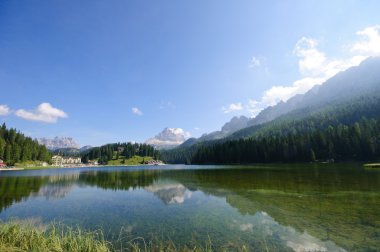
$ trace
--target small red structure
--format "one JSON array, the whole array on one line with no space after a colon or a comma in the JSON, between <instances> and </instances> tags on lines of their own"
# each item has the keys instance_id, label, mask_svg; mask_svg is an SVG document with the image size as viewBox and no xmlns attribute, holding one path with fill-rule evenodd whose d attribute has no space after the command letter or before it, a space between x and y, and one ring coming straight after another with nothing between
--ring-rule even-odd
<instances>
[{"instance_id":1,"label":"small red structure","mask_svg":"<svg viewBox=\"0 0 380 252\"><path fill-rule=\"evenodd\" d=\"M6 167L7 165L3 162L4 161L0 159L0 167Z\"/></svg>"}]
</instances>

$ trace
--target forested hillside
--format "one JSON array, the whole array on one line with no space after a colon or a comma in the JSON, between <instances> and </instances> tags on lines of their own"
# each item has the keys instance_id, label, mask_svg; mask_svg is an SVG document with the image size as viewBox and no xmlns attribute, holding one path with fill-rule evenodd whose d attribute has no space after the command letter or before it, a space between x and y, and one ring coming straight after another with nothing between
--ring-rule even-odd
<instances>
[{"instance_id":1,"label":"forested hillside","mask_svg":"<svg viewBox=\"0 0 380 252\"><path fill-rule=\"evenodd\" d=\"M82 153L82 162L86 163L90 160L97 160L101 164L107 164L109 160L116 159L122 158L127 159L131 158L136 155L142 157L152 157L155 159L159 159L159 151L155 150L153 146L147 144L129 143L116 143L112 144L109 144L98 147L91 148L91 149Z\"/></svg>"},{"instance_id":2,"label":"forested hillside","mask_svg":"<svg viewBox=\"0 0 380 252\"><path fill-rule=\"evenodd\" d=\"M80 157L80 149L74 148L58 148L60 149L51 150L51 151L54 155L67 156L76 157Z\"/></svg>"},{"instance_id":3,"label":"forested hillside","mask_svg":"<svg viewBox=\"0 0 380 252\"><path fill-rule=\"evenodd\" d=\"M239 163L287 161L309 161L333 159L345 160L350 159L380 159L380 131L379 127L380 111L380 57L374 57L366 60L359 65L338 74L326 81L323 85L315 87L304 95L298 95L286 101L267 108L246 124L252 126L243 128L221 139L208 141L194 139L173 150L162 152L162 159L167 162L172 163Z\"/></svg>"},{"instance_id":4,"label":"forested hillside","mask_svg":"<svg viewBox=\"0 0 380 252\"><path fill-rule=\"evenodd\" d=\"M35 160L50 162L51 154L44 145L39 144L37 140L33 140L32 138L28 137L12 128L8 129L4 123L0 129L0 157L3 161L9 165L14 165L15 163L29 161L37 161Z\"/></svg>"},{"instance_id":5,"label":"forested hillside","mask_svg":"<svg viewBox=\"0 0 380 252\"><path fill-rule=\"evenodd\" d=\"M274 162L282 161L286 162L326 160L331 159L345 160L352 159L372 159L380 157L380 95L374 95L361 98L330 107L324 110L313 113L308 118L297 117L297 113L282 117L267 123L245 129L234 134L237 139L227 139L202 143L188 148L177 149L162 153L162 159L167 162L178 163L214 164L233 163Z\"/></svg>"},{"instance_id":6,"label":"forested hillside","mask_svg":"<svg viewBox=\"0 0 380 252\"><path fill-rule=\"evenodd\" d=\"M187 147L204 142L209 142L215 140L235 140L252 136L257 130L263 127L267 123L282 118L298 119L307 117L311 115L340 105L346 103L351 103L363 97L370 97L374 94L380 93L380 64L380 57L373 57L365 60L358 66L349 68L345 71L339 73L326 81L321 85L316 86L304 94L300 94L296 95L285 102L282 101L275 105L267 107L255 117L250 119L242 117L235 117L220 130L209 134L205 134L201 137L197 139L190 139L184 143L179 147ZM236 127L227 127L228 131L223 128L233 125Z\"/></svg>"},{"instance_id":7,"label":"forested hillside","mask_svg":"<svg viewBox=\"0 0 380 252\"><path fill-rule=\"evenodd\" d=\"M255 117L248 122L248 126L252 126L257 125L271 121L298 109L300 116L302 111L307 114L311 110L326 108L334 104L350 101L350 100L380 92L380 57L371 57L362 62L359 66L352 67L337 74L323 83L314 87L306 93L302 95L296 95L285 102L281 102L274 106L266 108Z\"/></svg>"}]
</instances>

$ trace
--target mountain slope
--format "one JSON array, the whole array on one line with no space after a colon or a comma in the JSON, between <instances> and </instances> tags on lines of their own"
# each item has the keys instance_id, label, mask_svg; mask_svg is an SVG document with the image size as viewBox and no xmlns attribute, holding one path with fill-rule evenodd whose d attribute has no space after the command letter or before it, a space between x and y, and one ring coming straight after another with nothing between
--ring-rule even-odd
<instances>
[{"instance_id":1,"label":"mountain slope","mask_svg":"<svg viewBox=\"0 0 380 252\"><path fill-rule=\"evenodd\" d=\"M202 135L201 137L197 139L195 138L191 138L184 142L181 146L182 147L190 146L197 143L202 142L215 140L222 139L241 129L248 127L249 118L242 116L239 117L235 116L230 121L223 125L220 131L216 131L211 133Z\"/></svg>"},{"instance_id":2,"label":"mountain slope","mask_svg":"<svg viewBox=\"0 0 380 252\"><path fill-rule=\"evenodd\" d=\"M371 93L380 91L380 57L374 57L363 61L359 66L350 68L334 76L321 85L316 86L303 95L297 95L291 98L286 102L281 102L277 105L266 108L254 118L247 123L250 126L258 125L273 120L294 110L307 109L310 111L317 108L326 107L335 103L339 103Z\"/></svg>"},{"instance_id":3,"label":"mountain slope","mask_svg":"<svg viewBox=\"0 0 380 252\"><path fill-rule=\"evenodd\" d=\"M228 140L237 139L243 137L248 137L253 134L257 128L251 126L257 126L285 116L290 116L294 119L310 116L312 112L320 111L334 105L340 104L374 93L380 92L380 57L372 57L362 62L359 66L350 68L334 76L321 85L316 86L303 95L297 95L291 98L286 102L281 102L274 106L268 107L259 113L255 118L249 119L245 117L234 117L222 127L222 130L206 134L197 139L190 139L180 146L182 147L190 146L197 143L223 139ZM236 121L238 126L230 130L224 130L231 125L235 125Z\"/></svg>"},{"instance_id":4,"label":"mountain slope","mask_svg":"<svg viewBox=\"0 0 380 252\"><path fill-rule=\"evenodd\" d=\"M64 148L74 148L79 149L79 145L77 144L73 138L69 137L56 137L52 139L46 138L39 138L38 141L39 143L44 145L50 150L54 150Z\"/></svg>"},{"instance_id":5,"label":"mountain slope","mask_svg":"<svg viewBox=\"0 0 380 252\"><path fill-rule=\"evenodd\" d=\"M368 98L356 102L350 106L349 104L338 106L323 112L316 113L312 116L303 119L293 120L285 119L281 121L276 119L276 123L270 122L256 131L254 135L250 138L225 141L221 142L214 142L198 147L191 158L191 163L202 164L215 163L219 164L234 163L279 162L285 162L327 160L349 160L354 159L358 160L376 159L380 157L380 97L377 96L372 99Z\"/></svg>"},{"instance_id":6,"label":"mountain slope","mask_svg":"<svg viewBox=\"0 0 380 252\"><path fill-rule=\"evenodd\" d=\"M301 160L306 161L312 156L325 158L329 157L344 158L363 158L367 157L361 150L367 150L371 158L375 157L373 151L377 151L380 132L377 125L377 121L380 117L380 58L372 58L365 61L357 67L351 68L344 72L338 74L321 85L314 88L305 94L294 97L285 103L281 103L265 110L256 117L248 122L251 126L237 131L221 139L207 141L193 141L192 145L182 146L177 152L173 149L173 153L163 153L162 157L166 162L173 160L184 162L206 163L213 160L227 160L235 162L242 160L246 162L256 162ZM315 145L314 141L320 141L316 133L320 134L321 138L332 139L327 130L340 135L335 141L340 144L346 136L348 145L354 146L351 150L342 153L333 146ZM304 147L298 147L298 155L289 156L280 154L281 148L285 149L290 148L297 149L296 142ZM362 126L367 135L357 136L350 131L358 129L357 125ZM247 156L254 157L260 154L251 151L258 148L267 155L261 154L260 158L247 158ZM329 148L334 151L335 155L329 155L322 151L321 148ZM350 133L344 136L340 133L348 129ZM277 151L273 151L273 143L277 143ZM241 159L233 159L230 155L235 155ZM244 145L246 153L241 157ZM271 154L267 153L266 148L272 150ZM363 145L359 149L358 140ZM372 146L369 153L368 146ZM308 145L302 145L305 141ZM368 129L369 125L374 128ZM343 149L345 145L340 145Z\"/></svg>"}]
</instances>

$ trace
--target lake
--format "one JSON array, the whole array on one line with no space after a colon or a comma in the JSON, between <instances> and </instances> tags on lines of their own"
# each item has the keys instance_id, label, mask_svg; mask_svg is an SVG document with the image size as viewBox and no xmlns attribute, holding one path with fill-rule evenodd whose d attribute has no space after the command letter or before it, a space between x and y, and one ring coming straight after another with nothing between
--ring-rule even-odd
<instances>
[{"instance_id":1,"label":"lake","mask_svg":"<svg viewBox=\"0 0 380 252\"><path fill-rule=\"evenodd\" d=\"M233 166L187 166L183 165L80 168L13 171L0 171L0 219L5 221L10 219L29 220L42 224L61 223L71 226L79 226L88 230L101 230L111 242L121 236L127 243L138 236L147 241L152 239L169 240L179 247L211 243L215 250L237 250L243 243L249 250L260 251L380 251L380 170L367 170L358 164L281 165Z\"/></svg>"}]
</instances>

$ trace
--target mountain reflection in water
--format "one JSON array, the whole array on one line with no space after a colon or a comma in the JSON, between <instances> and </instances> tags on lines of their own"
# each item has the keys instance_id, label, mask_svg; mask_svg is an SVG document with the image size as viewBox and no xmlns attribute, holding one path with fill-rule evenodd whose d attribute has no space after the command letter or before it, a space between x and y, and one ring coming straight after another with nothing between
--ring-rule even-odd
<instances>
[{"instance_id":1,"label":"mountain reflection in water","mask_svg":"<svg viewBox=\"0 0 380 252\"><path fill-rule=\"evenodd\" d=\"M148 186L144 188L146 191L151 192L157 197L162 200L165 204L179 204L183 203L186 199L191 198L192 192L187 189L186 187L181 184L176 184L169 181L167 182L162 182Z\"/></svg>"}]
</instances>

